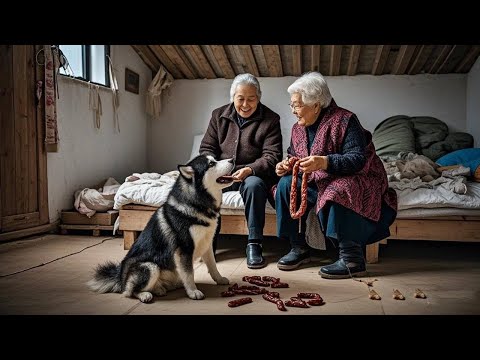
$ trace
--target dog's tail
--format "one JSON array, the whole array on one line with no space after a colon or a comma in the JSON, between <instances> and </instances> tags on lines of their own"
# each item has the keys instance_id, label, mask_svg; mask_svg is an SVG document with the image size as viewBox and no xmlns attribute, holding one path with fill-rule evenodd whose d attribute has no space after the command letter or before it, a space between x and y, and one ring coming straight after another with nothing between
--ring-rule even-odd
<instances>
[{"instance_id":1,"label":"dog's tail","mask_svg":"<svg viewBox=\"0 0 480 360\"><path fill-rule=\"evenodd\" d=\"M97 292L104 293L121 293L121 286L120 265L110 261L102 265L98 265L95 271L94 277L87 284L92 290Z\"/></svg>"}]
</instances>

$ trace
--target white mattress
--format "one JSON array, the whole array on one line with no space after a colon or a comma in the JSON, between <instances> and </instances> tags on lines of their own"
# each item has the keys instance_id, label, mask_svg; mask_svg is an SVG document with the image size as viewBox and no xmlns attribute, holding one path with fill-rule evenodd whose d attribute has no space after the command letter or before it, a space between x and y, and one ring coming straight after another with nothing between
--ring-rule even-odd
<instances>
[{"instance_id":1,"label":"white mattress","mask_svg":"<svg viewBox=\"0 0 480 360\"><path fill-rule=\"evenodd\" d=\"M429 216L431 210L435 210L432 216L465 215L454 209L474 210L480 213L480 183L474 182L467 182L468 191L465 195L457 194L440 187L435 189L419 188L414 190L410 189L406 189L401 191L397 190L399 217L408 216L416 216L420 217ZM126 182L120 187L115 196L115 202L114 209L121 209L122 206L128 204L137 204L155 206L160 206L164 203L173 184L179 173L175 171L162 175L153 173L149 174L135 174L142 178L135 181ZM225 215L240 214L244 214L244 205L239 191L224 193L221 213ZM273 215L275 211L267 201L266 212ZM436 211L439 208L443 210Z\"/></svg>"}]
</instances>

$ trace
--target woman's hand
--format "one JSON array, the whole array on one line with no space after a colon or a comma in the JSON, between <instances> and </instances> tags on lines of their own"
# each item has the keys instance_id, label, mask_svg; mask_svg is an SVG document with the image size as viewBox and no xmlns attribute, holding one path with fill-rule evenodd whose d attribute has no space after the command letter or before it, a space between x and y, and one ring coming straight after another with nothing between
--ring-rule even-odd
<instances>
[{"instance_id":1,"label":"woman's hand","mask_svg":"<svg viewBox=\"0 0 480 360\"><path fill-rule=\"evenodd\" d=\"M306 157L301 159L300 162L299 168L303 173L307 174L317 170L326 170L328 165L327 156L308 156Z\"/></svg>"},{"instance_id":2,"label":"woman's hand","mask_svg":"<svg viewBox=\"0 0 480 360\"><path fill-rule=\"evenodd\" d=\"M232 174L233 177L235 182L240 182L244 181L247 177L253 174L253 172L252 168L248 167L245 167L238 170Z\"/></svg>"},{"instance_id":3,"label":"woman's hand","mask_svg":"<svg viewBox=\"0 0 480 360\"><path fill-rule=\"evenodd\" d=\"M280 177L286 175L289 171L290 170L289 167L288 159L286 159L276 164L275 171L278 177L279 175Z\"/></svg>"}]
</instances>

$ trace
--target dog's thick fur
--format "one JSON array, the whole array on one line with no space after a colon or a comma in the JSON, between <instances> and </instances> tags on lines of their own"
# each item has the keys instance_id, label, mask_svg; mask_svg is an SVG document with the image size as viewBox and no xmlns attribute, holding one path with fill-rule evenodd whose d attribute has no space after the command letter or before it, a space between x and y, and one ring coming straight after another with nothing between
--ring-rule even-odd
<instances>
[{"instance_id":1,"label":"dog's thick fur","mask_svg":"<svg viewBox=\"0 0 480 360\"><path fill-rule=\"evenodd\" d=\"M203 299L204 295L196 286L194 279L193 261L202 257L213 280L220 285L228 284L229 280L218 273L212 246L219 216L223 188L231 185L232 180L223 176L230 174L234 166L232 159L217 161L212 157L199 155L185 165L178 165L179 175L170 192L164 205L155 212L138 238L120 264L110 262L98 266L93 279L87 283L92 290L103 293L110 292L122 293L128 297L135 296L143 302L151 302L153 295L164 296L168 290L184 287L188 296L192 299Z\"/></svg>"}]
</instances>

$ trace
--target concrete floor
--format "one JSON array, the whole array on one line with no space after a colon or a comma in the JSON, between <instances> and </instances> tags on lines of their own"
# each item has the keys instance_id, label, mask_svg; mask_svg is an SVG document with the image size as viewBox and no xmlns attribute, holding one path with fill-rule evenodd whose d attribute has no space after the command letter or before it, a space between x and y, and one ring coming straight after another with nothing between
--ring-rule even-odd
<instances>
[{"instance_id":1,"label":"concrete floor","mask_svg":"<svg viewBox=\"0 0 480 360\"><path fill-rule=\"evenodd\" d=\"M0 244L0 314L46 314L181 315L234 315L246 314L253 315L354 315L480 314L480 243L429 242L423 241L391 241L380 248L380 262L368 266L369 276L365 280L374 280L373 289L383 298L379 301L369 300L367 284L350 279L338 280L322 279L318 274L319 266L334 261L336 254L335 249L315 253L312 262L295 271L285 272L277 269L276 261L288 251L288 245L273 238L265 239L264 253L269 264L265 269L253 270L246 268L244 250L246 241L244 237L224 237L219 243L217 262L220 273L229 278L231 283L245 284L240 280L246 275L267 275L279 277L291 287L287 289L278 289L283 301L299 292L317 292L324 298L326 305L306 309L288 308L287 312L278 311L275 305L262 299L260 295L252 296L253 303L231 309L226 305L231 298L222 298L219 294L229 286L217 286L210 277L204 264L200 262L195 264L195 278L198 287L206 296L205 300L197 301L188 299L183 289L170 292L164 297L157 297L152 304L144 304L136 299L124 297L120 294L100 294L91 292L84 284L90 279L94 266L107 260L120 261L125 254L122 238L63 235L46 235L14 242ZM391 293L397 288L405 297L404 301L394 300ZM427 295L427 299L414 298L413 293L418 287Z\"/></svg>"}]
</instances>

